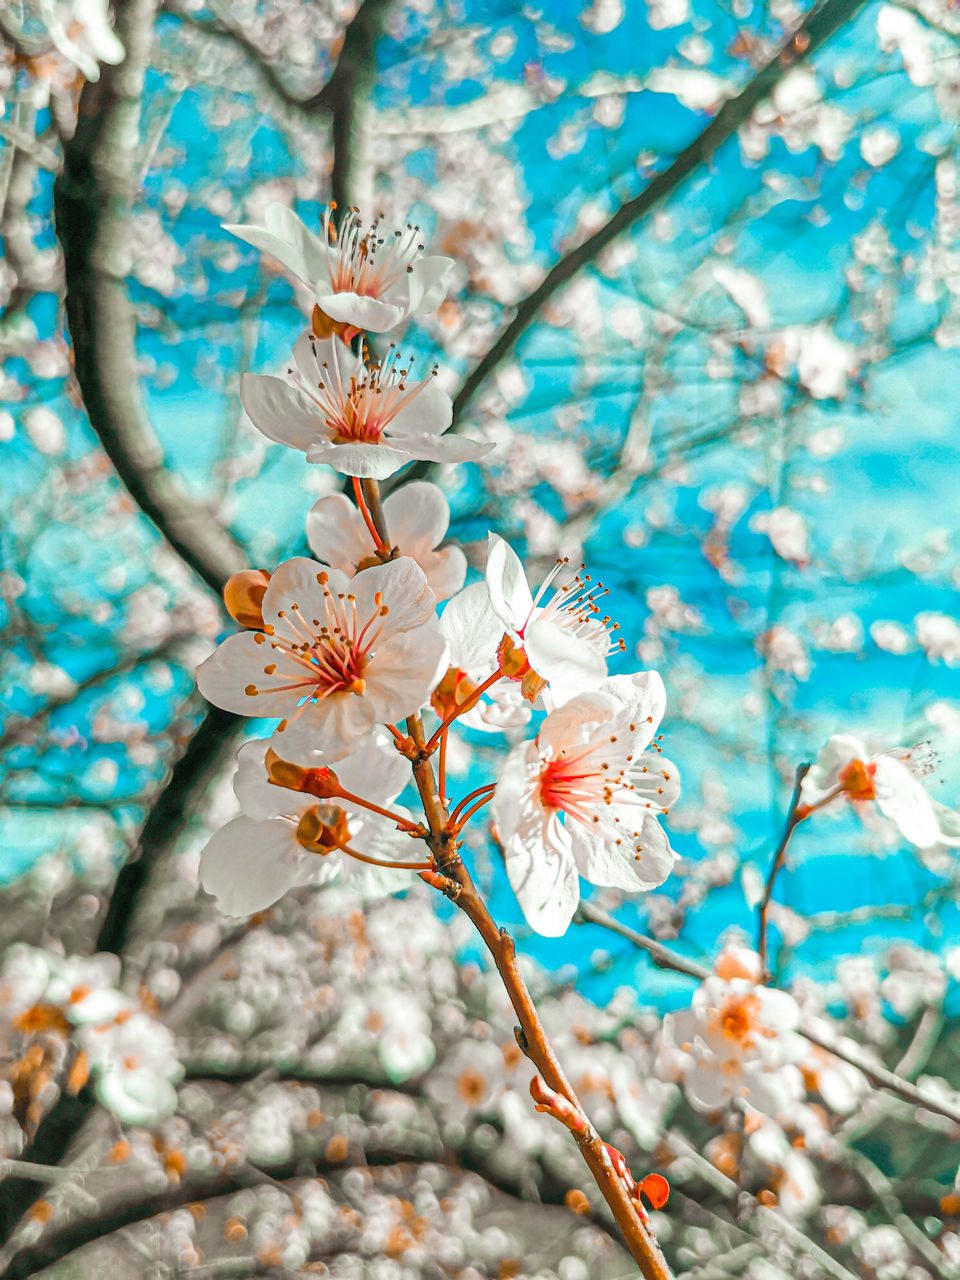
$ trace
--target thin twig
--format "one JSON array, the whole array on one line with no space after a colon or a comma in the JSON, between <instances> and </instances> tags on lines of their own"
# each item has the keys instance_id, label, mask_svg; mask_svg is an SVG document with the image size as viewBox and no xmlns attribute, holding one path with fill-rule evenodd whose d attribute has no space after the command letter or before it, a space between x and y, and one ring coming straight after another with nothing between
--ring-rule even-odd
<instances>
[{"instance_id":1,"label":"thin twig","mask_svg":"<svg viewBox=\"0 0 960 1280\"><path fill-rule=\"evenodd\" d=\"M763 895L759 904L757 948L763 980L768 982L770 978L767 963L767 932L769 907L776 879L784 863L788 846L794 830L806 815L800 806L800 794L803 780L811 766L807 763L799 765L796 771L793 793L784 829L767 877Z\"/></svg>"}]
</instances>

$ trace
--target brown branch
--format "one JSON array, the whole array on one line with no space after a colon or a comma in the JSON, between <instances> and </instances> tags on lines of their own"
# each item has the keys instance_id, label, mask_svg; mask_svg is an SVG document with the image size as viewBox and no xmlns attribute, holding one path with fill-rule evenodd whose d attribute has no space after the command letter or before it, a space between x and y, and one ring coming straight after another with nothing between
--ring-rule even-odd
<instances>
[{"instance_id":1,"label":"brown branch","mask_svg":"<svg viewBox=\"0 0 960 1280\"><path fill-rule=\"evenodd\" d=\"M219 593L227 576L245 566L246 554L200 500L194 499L166 465L163 449L147 417L137 386L136 325L125 282L117 267L117 250L127 237L127 219L136 194L134 178L144 76L149 63L157 0L126 0L117 7L117 32L128 53L119 67L104 66L98 83L86 83L81 95L76 133L64 146L64 167L54 183L54 223L63 254L66 282L66 311L78 383L92 427L134 501L180 556L204 582Z\"/></svg>"},{"instance_id":2,"label":"brown branch","mask_svg":"<svg viewBox=\"0 0 960 1280\"><path fill-rule=\"evenodd\" d=\"M693 172L710 161L721 145L732 137L758 104L769 95L783 76L802 58L812 56L835 32L856 17L866 0L827 0L809 13L785 41L778 52L735 97L724 104L703 131L676 158L668 168L652 178L642 192L624 204L602 228L555 264L538 287L520 303L512 320L468 376L454 401L455 425L482 384L511 351L543 307L582 267L595 260L605 247L671 196Z\"/></svg>"}]
</instances>

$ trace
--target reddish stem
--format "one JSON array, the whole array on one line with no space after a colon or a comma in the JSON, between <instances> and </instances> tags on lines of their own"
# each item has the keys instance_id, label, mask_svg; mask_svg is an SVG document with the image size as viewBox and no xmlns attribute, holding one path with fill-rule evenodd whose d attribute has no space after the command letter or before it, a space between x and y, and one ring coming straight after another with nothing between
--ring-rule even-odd
<instances>
[{"instance_id":1,"label":"reddish stem","mask_svg":"<svg viewBox=\"0 0 960 1280\"><path fill-rule=\"evenodd\" d=\"M441 803L446 804L446 769L447 731L443 730L440 739L438 767L438 787Z\"/></svg>"},{"instance_id":2,"label":"reddish stem","mask_svg":"<svg viewBox=\"0 0 960 1280\"><path fill-rule=\"evenodd\" d=\"M502 678L502 673L498 670L478 687L464 702L456 707L443 721L426 744L425 749L428 754L432 753L441 737L456 719L474 706L483 694L495 683Z\"/></svg>"},{"instance_id":3,"label":"reddish stem","mask_svg":"<svg viewBox=\"0 0 960 1280\"><path fill-rule=\"evenodd\" d=\"M359 861L376 866L391 869L416 871L420 872L432 870L434 864L430 861L426 862L382 860L359 852L344 844L338 844L334 847Z\"/></svg>"},{"instance_id":4,"label":"reddish stem","mask_svg":"<svg viewBox=\"0 0 960 1280\"><path fill-rule=\"evenodd\" d=\"M353 484L355 499L359 510L374 541L375 547L379 552L385 545L374 523L367 506L360 481L357 477L353 477Z\"/></svg>"},{"instance_id":5,"label":"reddish stem","mask_svg":"<svg viewBox=\"0 0 960 1280\"><path fill-rule=\"evenodd\" d=\"M401 815L356 795L341 788L334 799L338 797L383 816L396 823L398 827L413 833L419 831L418 824L412 822Z\"/></svg>"}]
</instances>

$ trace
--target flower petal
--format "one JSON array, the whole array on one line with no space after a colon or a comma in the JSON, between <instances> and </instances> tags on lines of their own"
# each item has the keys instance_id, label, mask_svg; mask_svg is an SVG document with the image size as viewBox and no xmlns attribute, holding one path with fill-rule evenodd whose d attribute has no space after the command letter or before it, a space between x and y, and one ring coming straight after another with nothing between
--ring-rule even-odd
<instances>
[{"instance_id":1,"label":"flower petal","mask_svg":"<svg viewBox=\"0 0 960 1280\"><path fill-rule=\"evenodd\" d=\"M408 312L405 307L383 300L359 295L353 292L318 293L316 299L318 307L329 317L337 322L349 324L356 328L376 332L384 332L398 325Z\"/></svg>"},{"instance_id":2,"label":"flower petal","mask_svg":"<svg viewBox=\"0 0 960 1280\"><path fill-rule=\"evenodd\" d=\"M619 888L631 892L647 891L663 883L672 871L676 858L661 827L653 816L634 806L612 804L607 806L597 806L595 812L600 820L587 826L569 821L573 855L582 878L598 886Z\"/></svg>"},{"instance_id":3,"label":"flower petal","mask_svg":"<svg viewBox=\"0 0 960 1280\"><path fill-rule=\"evenodd\" d=\"M448 277L455 264L453 259L439 255L426 255L415 259L410 279L411 312L421 312L433 310L440 304L446 294Z\"/></svg>"},{"instance_id":4,"label":"flower petal","mask_svg":"<svg viewBox=\"0 0 960 1280\"><path fill-rule=\"evenodd\" d=\"M391 544L398 547L401 554L416 556L420 553L432 551L441 541L449 527L450 509L446 498L439 486L427 481L415 481L402 486L389 495L383 503L384 515Z\"/></svg>"},{"instance_id":5,"label":"flower petal","mask_svg":"<svg viewBox=\"0 0 960 1280\"><path fill-rule=\"evenodd\" d=\"M278 817L297 818L318 803L315 797L278 786L268 781L265 763L265 754L271 744L269 740L257 739L246 743L240 749L237 756L237 770L234 777L233 788L245 817L261 820Z\"/></svg>"},{"instance_id":6,"label":"flower petal","mask_svg":"<svg viewBox=\"0 0 960 1280\"><path fill-rule=\"evenodd\" d=\"M359 563L374 552L373 540L357 507L343 493L335 493L318 499L306 516L306 537L311 550L320 561L340 569L349 576L355 574Z\"/></svg>"},{"instance_id":7,"label":"flower petal","mask_svg":"<svg viewBox=\"0 0 960 1280\"><path fill-rule=\"evenodd\" d=\"M465 554L459 547L449 546L438 551L419 554L416 558L427 577L428 582L438 601L448 599L462 588L466 576L467 562Z\"/></svg>"},{"instance_id":8,"label":"flower petal","mask_svg":"<svg viewBox=\"0 0 960 1280\"><path fill-rule=\"evenodd\" d=\"M579 903L579 882L575 862L568 849L561 851L565 842L564 829L554 814L548 821L546 837L548 844L540 840L526 840L518 832L504 843L504 858L507 875L528 924L542 936L559 937L567 930Z\"/></svg>"},{"instance_id":9,"label":"flower petal","mask_svg":"<svg viewBox=\"0 0 960 1280\"><path fill-rule=\"evenodd\" d=\"M531 665L537 674L548 681L554 699L560 703L585 690L598 687L606 677L607 667L605 658L589 641L548 619L535 618L524 631L524 647Z\"/></svg>"},{"instance_id":10,"label":"flower petal","mask_svg":"<svg viewBox=\"0 0 960 1280\"><path fill-rule=\"evenodd\" d=\"M202 696L217 707L247 716L282 717L291 714L296 708L301 697L308 692L306 688L300 694L296 689L273 692L271 687L290 684L289 676L280 671L268 676L264 671L264 647L256 641L255 633L247 631L230 636L197 669L197 685ZM247 688L255 688L257 693L247 694Z\"/></svg>"},{"instance_id":11,"label":"flower petal","mask_svg":"<svg viewBox=\"0 0 960 1280\"><path fill-rule=\"evenodd\" d=\"M498 665L497 650L504 633L504 624L493 608L486 582L478 582L467 587L449 601L441 615L440 627L449 644L452 664L466 672L473 679L481 682L496 671Z\"/></svg>"},{"instance_id":12,"label":"flower petal","mask_svg":"<svg viewBox=\"0 0 960 1280\"><path fill-rule=\"evenodd\" d=\"M509 545L497 535L490 532L488 538L488 553L485 577L493 609L508 630L518 630L524 626L533 607L533 600L520 559Z\"/></svg>"},{"instance_id":13,"label":"flower petal","mask_svg":"<svg viewBox=\"0 0 960 1280\"><path fill-rule=\"evenodd\" d=\"M393 635L378 648L375 659L365 673L367 683L363 701L371 701L376 707L375 720L380 723L390 723L415 713L424 705L447 667L449 651L438 627L424 626Z\"/></svg>"},{"instance_id":14,"label":"flower petal","mask_svg":"<svg viewBox=\"0 0 960 1280\"><path fill-rule=\"evenodd\" d=\"M407 392L407 401L389 424L386 434L403 446L406 437L417 437L441 435L448 430L452 422L452 401L450 396L438 383L436 378L431 375L421 383L415 396L410 388Z\"/></svg>"},{"instance_id":15,"label":"flower petal","mask_svg":"<svg viewBox=\"0 0 960 1280\"><path fill-rule=\"evenodd\" d=\"M355 597L358 616L365 619L373 615L379 607L390 610L384 617L384 628L391 633L401 632L420 627L435 616L435 598L419 565L410 556L401 556L394 560L365 569L352 582L351 589ZM381 596L382 606L377 606L376 595Z\"/></svg>"},{"instance_id":16,"label":"flower petal","mask_svg":"<svg viewBox=\"0 0 960 1280\"><path fill-rule=\"evenodd\" d=\"M309 231L298 216L288 206L274 201L264 211L264 227L253 224L224 224L223 229L277 259L305 284L315 288L318 279L328 281L330 252L321 237Z\"/></svg>"},{"instance_id":17,"label":"flower petal","mask_svg":"<svg viewBox=\"0 0 960 1280\"><path fill-rule=\"evenodd\" d=\"M873 780L877 805L881 812L894 822L906 839L919 848L927 848L937 843L940 836L940 827L930 798L920 782L896 759L887 755L880 755L875 758L876 770Z\"/></svg>"},{"instance_id":18,"label":"flower petal","mask_svg":"<svg viewBox=\"0 0 960 1280\"><path fill-rule=\"evenodd\" d=\"M349 692L338 692L301 707L283 730L278 728L272 741L275 750L286 759L301 760L308 758L311 753L321 753L327 761L333 763L355 751L373 731L379 717L370 697Z\"/></svg>"},{"instance_id":19,"label":"flower petal","mask_svg":"<svg viewBox=\"0 0 960 1280\"><path fill-rule=\"evenodd\" d=\"M492 443L483 443L463 437L452 435L440 436L428 433L393 436L389 428L383 438L385 442L396 442L395 446L398 453L407 455L405 460L414 459L449 464L478 461L496 446Z\"/></svg>"},{"instance_id":20,"label":"flower petal","mask_svg":"<svg viewBox=\"0 0 960 1280\"><path fill-rule=\"evenodd\" d=\"M312 463L323 463L344 475L383 480L420 455L400 448L394 448L387 444L339 444L326 439L318 440L307 449L307 462Z\"/></svg>"},{"instance_id":21,"label":"flower petal","mask_svg":"<svg viewBox=\"0 0 960 1280\"><path fill-rule=\"evenodd\" d=\"M618 699L630 721L637 726L632 746L633 753L638 754L645 749L658 729L666 707L666 693L662 678L658 672L652 670L623 675L611 676L600 687Z\"/></svg>"},{"instance_id":22,"label":"flower petal","mask_svg":"<svg viewBox=\"0 0 960 1280\"><path fill-rule=\"evenodd\" d=\"M805 775L801 787L801 799L806 804L816 804L839 785L839 774L844 767L853 761L859 759L865 762L869 760L869 753L863 741L853 735L841 734L832 736L820 751L814 763Z\"/></svg>"},{"instance_id":23,"label":"flower petal","mask_svg":"<svg viewBox=\"0 0 960 1280\"><path fill-rule=\"evenodd\" d=\"M243 373L240 382L240 399L247 414L258 430L270 440L306 452L311 445L329 437L329 430L320 414L312 408L309 400L299 391L283 380L274 376Z\"/></svg>"},{"instance_id":24,"label":"flower petal","mask_svg":"<svg viewBox=\"0 0 960 1280\"><path fill-rule=\"evenodd\" d=\"M296 841L296 825L282 817L260 821L239 816L213 835L202 852L200 860L200 881L204 890L217 898L219 908L224 914L237 916L248 915L272 905L291 888L315 878L323 869L322 859L305 851Z\"/></svg>"},{"instance_id":25,"label":"flower petal","mask_svg":"<svg viewBox=\"0 0 960 1280\"><path fill-rule=\"evenodd\" d=\"M332 567L326 570L313 559L306 557L293 557L279 565L273 574L262 601L261 608L265 624L273 626L278 634L285 637L292 634L290 625L293 606L297 605L302 616L309 623L316 617L323 618L325 606L325 589L317 577L325 572L327 580L326 590L334 594L349 592L352 588L351 579L344 572Z\"/></svg>"}]
</instances>

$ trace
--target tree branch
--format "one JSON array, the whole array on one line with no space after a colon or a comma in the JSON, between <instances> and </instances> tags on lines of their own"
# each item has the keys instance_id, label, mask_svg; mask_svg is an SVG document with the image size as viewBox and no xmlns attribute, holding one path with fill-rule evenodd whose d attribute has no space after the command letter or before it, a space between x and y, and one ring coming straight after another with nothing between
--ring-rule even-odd
<instances>
[{"instance_id":1,"label":"tree branch","mask_svg":"<svg viewBox=\"0 0 960 1280\"><path fill-rule=\"evenodd\" d=\"M710 160L721 145L731 137L759 103L770 94L785 73L803 57L812 55L838 30L854 18L866 0L827 0L808 14L775 55L736 97L726 102L702 132L677 157L667 169L654 176L640 194L625 203L601 229L555 264L539 286L518 305L514 318L468 376L454 401L454 424L458 422L481 385L512 350L546 303L583 267L595 259L605 247L672 195L691 174Z\"/></svg>"},{"instance_id":2,"label":"tree branch","mask_svg":"<svg viewBox=\"0 0 960 1280\"><path fill-rule=\"evenodd\" d=\"M136 381L135 322L121 268L128 214L136 193L133 180L144 78L150 55L157 0L127 0L117 8L117 32L128 53L118 67L104 66L101 81L85 84L81 95L76 133L64 146L64 167L54 183L54 223L64 257L67 317L79 386L92 427L134 501L193 571L218 594L228 576L246 564L246 555L203 502L193 498L166 465L163 450L146 415Z\"/></svg>"}]
</instances>

